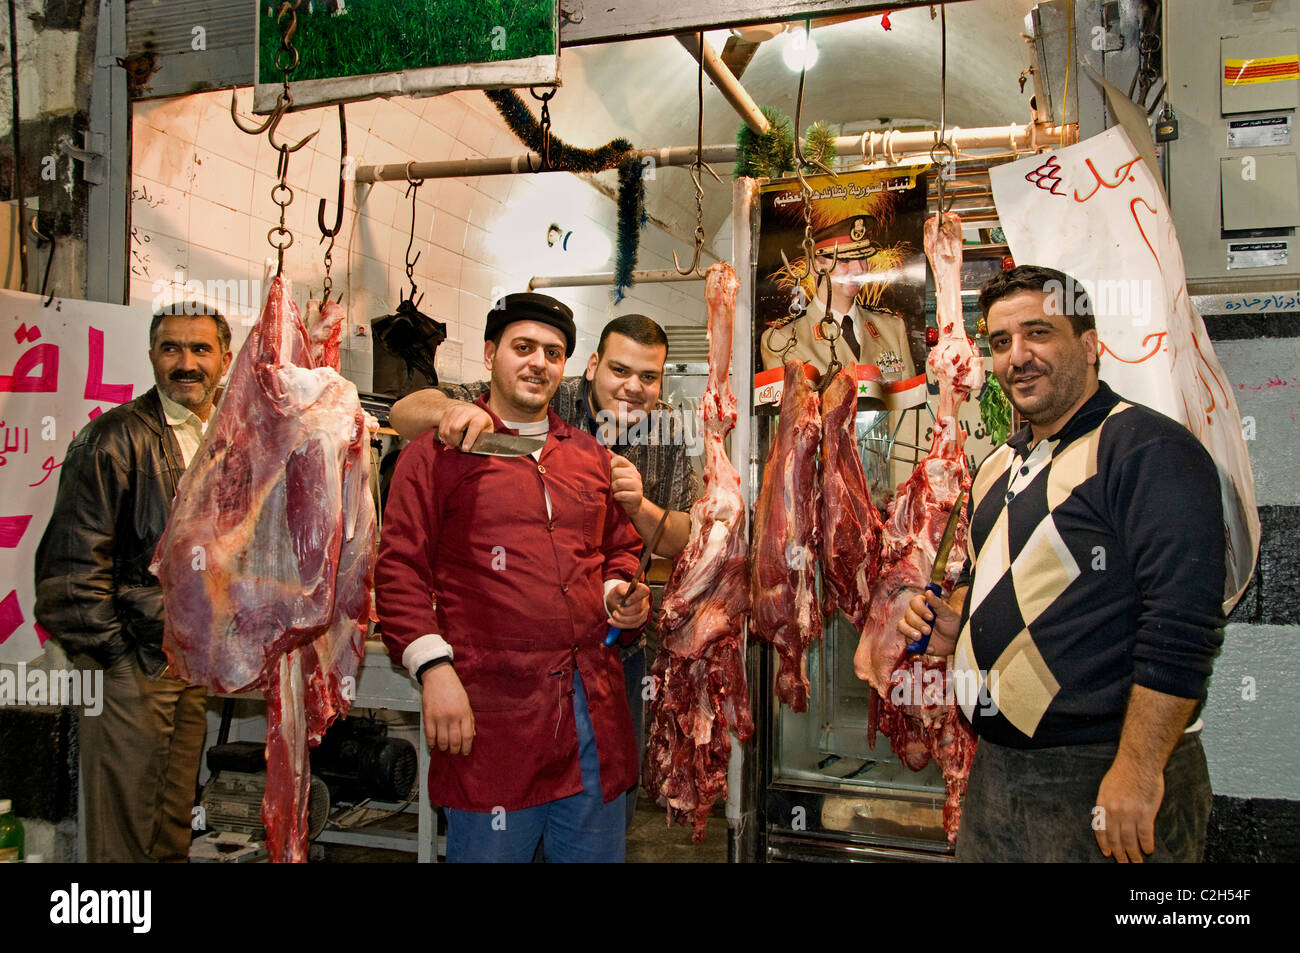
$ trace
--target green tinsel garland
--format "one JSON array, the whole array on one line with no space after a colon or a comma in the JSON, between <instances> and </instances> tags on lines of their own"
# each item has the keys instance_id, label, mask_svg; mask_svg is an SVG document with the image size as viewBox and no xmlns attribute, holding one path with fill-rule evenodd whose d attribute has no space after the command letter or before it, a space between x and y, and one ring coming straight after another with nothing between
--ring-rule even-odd
<instances>
[{"instance_id":1,"label":"green tinsel garland","mask_svg":"<svg viewBox=\"0 0 1300 953\"><path fill-rule=\"evenodd\" d=\"M762 134L755 133L746 125L742 124L737 135L738 154L733 174L737 177L755 177L776 178L794 170L793 134L791 120L773 107L763 105L760 110L769 123L768 131Z\"/></svg>"},{"instance_id":2,"label":"green tinsel garland","mask_svg":"<svg viewBox=\"0 0 1300 953\"><path fill-rule=\"evenodd\" d=\"M648 218L645 208L645 179L643 163L637 156L630 156L619 165L618 226L615 284L612 294L614 303L621 303L626 295L626 290L634 284L633 277L637 261L640 231L645 225Z\"/></svg>"},{"instance_id":3,"label":"green tinsel garland","mask_svg":"<svg viewBox=\"0 0 1300 953\"><path fill-rule=\"evenodd\" d=\"M809 126L804 137L804 157L807 162L804 168L805 172L821 171L810 163L819 162L832 169L837 152L834 142L836 131L830 123L819 121Z\"/></svg>"},{"instance_id":4,"label":"green tinsel garland","mask_svg":"<svg viewBox=\"0 0 1300 953\"><path fill-rule=\"evenodd\" d=\"M621 301L631 285L638 252L639 233L646 220L644 205L645 186L641 160L632 154L634 147L630 141L620 138L594 149L577 148L552 135L550 141L550 160L552 168L575 173L594 173L618 167L620 188L618 202L619 212L616 275L613 296L616 302ZM512 131L528 149L540 155L542 150L542 136L540 123L516 91L507 90L486 90L485 94L496 107Z\"/></svg>"}]
</instances>

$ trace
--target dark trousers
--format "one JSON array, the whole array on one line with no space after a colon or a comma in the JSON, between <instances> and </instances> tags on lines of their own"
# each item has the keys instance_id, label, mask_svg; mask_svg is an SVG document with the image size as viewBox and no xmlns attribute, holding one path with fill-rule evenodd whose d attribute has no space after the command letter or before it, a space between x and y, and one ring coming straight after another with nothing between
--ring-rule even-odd
<instances>
[{"instance_id":1,"label":"dark trousers","mask_svg":"<svg viewBox=\"0 0 1300 953\"><path fill-rule=\"evenodd\" d=\"M184 862L188 859L196 783L205 735L206 689L167 677L151 680L141 670L132 651L104 672L103 707L99 715L81 714L78 725L82 784L84 788L87 859L92 862Z\"/></svg>"},{"instance_id":2,"label":"dark trousers","mask_svg":"<svg viewBox=\"0 0 1300 953\"><path fill-rule=\"evenodd\" d=\"M644 757L646 745L645 720L645 701L643 695L643 682L646 670L646 649L643 645L636 648L623 658L627 696L637 748L637 763L639 767ZM630 829L634 817L640 784L638 766L638 781L626 794L626 822Z\"/></svg>"},{"instance_id":3,"label":"dark trousers","mask_svg":"<svg viewBox=\"0 0 1300 953\"><path fill-rule=\"evenodd\" d=\"M974 758L956 845L956 859L960 862L1113 862L1100 852L1092 825L1097 791L1117 752L1118 742L1035 749L1015 749L980 740ZM1164 770L1164 796L1155 821L1156 851L1145 859L1156 862L1201 862L1212 798L1206 762L1198 733L1185 734L1175 747Z\"/></svg>"}]
</instances>

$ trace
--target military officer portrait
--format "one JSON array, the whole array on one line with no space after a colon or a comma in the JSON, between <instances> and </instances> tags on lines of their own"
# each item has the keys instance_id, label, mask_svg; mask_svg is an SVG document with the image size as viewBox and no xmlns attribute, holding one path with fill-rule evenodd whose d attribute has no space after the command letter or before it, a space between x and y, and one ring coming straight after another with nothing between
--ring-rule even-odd
<instances>
[{"instance_id":1,"label":"military officer portrait","mask_svg":"<svg viewBox=\"0 0 1300 953\"><path fill-rule=\"evenodd\" d=\"M813 209L813 271L801 279L804 257L787 254L790 263L768 273L770 294L760 296L759 316L761 366L765 370L780 367L786 360L802 360L824 373L831 361L831 342L839 364L873 365L879 370L882 383L893 386L888 404L899 407L924 402L925 382L924 266L917 243L900 240L901 227L911 224L895 213L899 195L878 191L854 202L815 202ZM796 203L782 206L782 211L803 209ZM824 321L829 309L832 324ZM781 229L788 241L789 230Z\"/></svg>"}]
</instances>

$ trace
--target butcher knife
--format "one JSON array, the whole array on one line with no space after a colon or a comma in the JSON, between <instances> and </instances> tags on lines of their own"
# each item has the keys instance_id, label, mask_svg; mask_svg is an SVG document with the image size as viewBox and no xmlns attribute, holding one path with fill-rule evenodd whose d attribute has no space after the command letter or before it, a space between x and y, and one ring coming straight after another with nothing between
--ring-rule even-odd
<instances>
[{"instance_id":1,"label":"butcher knife","mask_svg":"<svg viewBox=\"0 0 1300 953\"><path fill-rule=\"evenodd\" d=\"M637 571L627 592L619 604L618 609L623 608L636 583L641 580L644 575L665 527L667 518L670 511L665 508L653 534L650 542L644 549ZM605 646L613 646L623 631L620 627L611 626L605 640Z\"/></svg>"},{"instance_id":2,"label":"butcher knife","mask_svg":"<svg viewBox=\"0 0 1300 953\"><path fill-rule=\"evenodd\" d=\"M472 454L507 457L516 457L530 454L542 448L546 439L491 432L485 432L478 436L467 452Z\"/></svg>"},{"instance_id":3,"label":"butcher knife","mask_svg":"<svg viewBox=\"0 0 1300 953\"><path fill-rule=\"evenodd\" d=\"M932 592L942 599L943 593L942 585L946 572L947 564L955 536L956 529L962 513L965 491L960 491L948 518L938 549L931 574L931 580L924 589L928 592ZM927 650L933 629L933 622L931 622L931 630L907 646L907 653L923 653Z\"/></svg>"}]
</instances>

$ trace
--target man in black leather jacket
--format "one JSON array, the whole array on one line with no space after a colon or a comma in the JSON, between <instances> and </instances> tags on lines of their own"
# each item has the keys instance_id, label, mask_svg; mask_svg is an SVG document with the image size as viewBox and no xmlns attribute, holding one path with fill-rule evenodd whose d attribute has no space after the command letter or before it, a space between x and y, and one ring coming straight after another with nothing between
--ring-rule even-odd
<instances>
[{"instance_id":1,"label":"man in black leather jacket","mask_svg":"<svg viewBox=\"0 0 1300 953\"><path fill-rule=\"evenodd\" d=\"M76 435L65 455L54 509L36 555L36 618L55 641L82 664L104 668L103 712L80 716L79 732L88 853L90 861L185 861L188 856L194 789L205 732L206 690L169 677L162 647L162 592L148 567L167 520L180 477L199 444L211 413L217 385L231 363L230 329L222 316L192 303L153 316L149 353L157 385L132 401L103 413Z\"/></svg>"}]
</instances>

